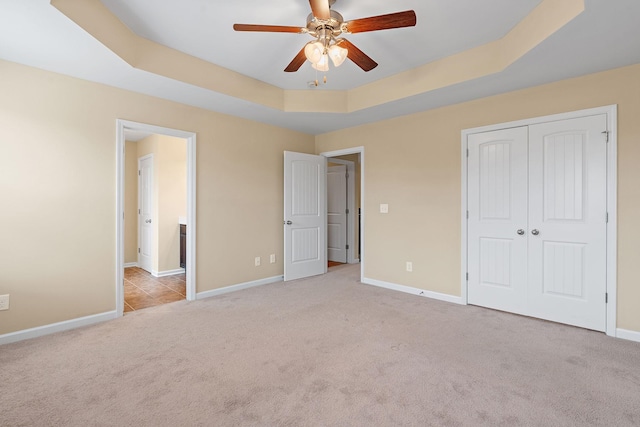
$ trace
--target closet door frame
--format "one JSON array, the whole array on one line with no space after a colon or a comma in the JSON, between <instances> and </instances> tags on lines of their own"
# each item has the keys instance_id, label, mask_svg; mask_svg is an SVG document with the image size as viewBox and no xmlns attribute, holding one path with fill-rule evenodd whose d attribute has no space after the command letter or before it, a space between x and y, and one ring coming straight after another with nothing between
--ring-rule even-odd
<instances>
[{"instance_id":1,"label":"closet door frame","mask_svg":"<svg viewBox=\"0 0 640 427\"><path fill-rule=\"evenodd\" d=\"M472 134L510 128L596 115L606 114L608 135L607 152L607 205L608 221L606 225L607 282L606 286L608 299L606 306L606 335L617 337L617 268L617 126L617 104L600 107L498 124L462 130L461 135L461 255L461 270L460 274L461 286L461 299L464 304L468 304L467 286L468 266L468 231L467 226L468 204L468 190L467 186L468 172L468 137Z\"/></svg>"}]
</instances>

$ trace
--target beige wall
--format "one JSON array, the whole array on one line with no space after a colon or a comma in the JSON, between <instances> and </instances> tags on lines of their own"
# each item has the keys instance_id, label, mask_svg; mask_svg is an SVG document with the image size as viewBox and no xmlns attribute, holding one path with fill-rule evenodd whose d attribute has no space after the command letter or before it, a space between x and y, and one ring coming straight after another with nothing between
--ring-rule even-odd
<instances>
[{"instance_id":1,"label":"beige wall","mask_svg":"<svg viewBox=\"0 0 640 427\"><path fill-rule=\"evenodd\" d=\"M276 265L263 262L260 267L253 267L254 257L283 253L282 219L283 199L283 151L314 152L314 140L312 136L122 90L0 60L0 201L12 209L0 209L0 223L5 224L0 249L0 294L11 294L11 309L0 313L0 334L115 310L115 204L116 196L115 121L119 118L197 133L197 292L283 274L280 256Z\"/></svg>"},{"instance_id":2,"label":"beige wall","mask_svg":"<svg viewBox=\"0 0 640 427\"><path fill-rule=\"evenodd\" d=\"M452 295L460 295L461 130L469 128L613 104L619 105L618 175L618 327L640 332L640 288L637 284L638 256L640 249L640 173L637 163L640 158L640 65L572 79L354 128L322 135L316 138L316 153L358 146L365 146L365 242L365 277ZM389 214L379 214L379 203L389 203ZM405 272L405 261L413 261L413 273Z\"/></svg>"},{"instance_id":3,"label":"beige wall","mask_svg":"<svg viewBox=\"0 0 640 427\"><path fill-rule=\"evenodd\" d=\"M180 268L179 262L180 252L180 240L179 217L186 217L187 205L187 143L185 139L160 135L154 135L158 140L158 150L154 166L157 170L157 184L158 204L157 218L158 228L158 273L173 271Z\"/></svg>"},{"instance_id":4,"label":"beige wall","mask_svg":"<svg viewBox=\"0 0 640 427\"><path fill-rule=\"evenodd\" d=\"M283 151L314 152L314 137L28 67L0 60L0 200L11 209L0 209L0 222L6 225L0 250L0 294L11 294L11 310L0 312L0 334L115 310L115 122L117 118L197 132L197 292L283 274L282 262L253 267L253 257L282 253ZM618 209L618 327L640 332L640 287L636 286L638 255L640 251L640 173L637 164L640 154L640 65L636 65L319 136L315 138L316 153L355 146L365 146L366 174L366 277L454 295L460 295L460 133L462 129L612 104L619 104ZM379 203L389 203L390 213L384 216L376 212ZM414 273L404 272L404 261L414 262Z\"/></svg>"},{"instance_id":5,"label":"beige wall","mask_svg":"<svg viewBox=\"0 0 640 427\"><path fill-rule=\"evenodd\" d=\"M137 142L133 141L126 141L125 146L125 219L124 223L125 231L124 247L125 255L125 263L137 263L137 207L138 201L137 196L138 192L137 183Z\"/></svg>"}]
</instances>

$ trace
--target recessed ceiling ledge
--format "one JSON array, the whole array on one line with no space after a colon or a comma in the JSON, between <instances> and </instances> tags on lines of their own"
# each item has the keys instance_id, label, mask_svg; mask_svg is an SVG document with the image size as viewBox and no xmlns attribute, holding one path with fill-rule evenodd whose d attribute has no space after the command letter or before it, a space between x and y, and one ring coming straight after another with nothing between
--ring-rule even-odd
<instances>
[{"instance_id":1,"label":"recessed ceiling ledge","mask_svg":"<svg viewBox=\"0 0 640 427\"><path fill-rule=\"evenodd\" d=\"M313 90L285 90L143 38L132 32L98 0L50 0L51 4L130 65L135 68L207 89L219 93L285 112L318 113L350 113L500 72L518 60L585 10L584 0L544 0L528 15L504 36L500 39L401 73L347 91Z\"/></svg>"}]
</instances>

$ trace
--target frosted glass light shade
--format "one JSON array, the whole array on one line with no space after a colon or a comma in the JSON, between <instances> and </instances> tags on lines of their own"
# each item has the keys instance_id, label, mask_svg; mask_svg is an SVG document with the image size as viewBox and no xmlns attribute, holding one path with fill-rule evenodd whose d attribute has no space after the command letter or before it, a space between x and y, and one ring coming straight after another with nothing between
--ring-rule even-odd
<instances>
[{"instance_id":1,"label":"frosted glass light shade","mask_svg":"<svg viewBox=\"0 0 640 427\"><path fill-rule=\"evenodd\" d=\"M316 64L312 63L312 67L317 70L325 72L329 70L329 59L328 55L324 54L321 57L320 62L319 60Z\"/></svg>"},{"instance_id":2,"label":"frosted glass light shade","mask_svg":"<svg viewBox=\"0 0 640 427\"><path fill-rule=\"evenodd\" d=\"M334 44L334 45L330 46L328 50L328 54L332 61L335 67L339 67L346 59L348 54L348 50L339 46Z\"/></svg>"},{"instance_id":3,"label":"frosted glass light shade","mask_svg":"<svg viewBox=\"0 0 640 427\"><path fill-rule=\"evenodd\" d=\"M313 64L317 64L322 58L324 52L324 48L323 44L318 41L314 42L310 42L305 46L304 51L306 58Z\"/></svg>"}]
</instances>

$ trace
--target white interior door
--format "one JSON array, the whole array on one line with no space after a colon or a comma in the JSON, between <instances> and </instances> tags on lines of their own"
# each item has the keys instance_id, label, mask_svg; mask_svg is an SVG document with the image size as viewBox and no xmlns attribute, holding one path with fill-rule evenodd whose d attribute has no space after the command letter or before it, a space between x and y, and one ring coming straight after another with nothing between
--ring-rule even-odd
<instances>
[{"instance_id":1,"label":"white interior door","mask_svg":"<svg viewBox=\"0 0 640 427\"><path fill-rule=\"evenodd\" d=\"M469 261L468 302L472 304L524 314L526 310L527 252L527 126L470 135L468 141L469 156L468 161L468 257Z\"/></svg>"},{"instance_id":2,"label":"white interior door","mask_svg":"<svg viewBox=\"0 0 640 427\"><path fill-rule=\"evenodd\" d=\"M327 230L328 260L343 263L347 262L347 193L347 165L332 166L327 168Z\"/></svg>"},{"instance_id":3,"label":"white interior door","mask_svg":"<svg viewBox=\"0 0 640 427\"><path fill-rule=\"evenodd\" d=\"M606 199L607 149L606 136L602 132L607 129L606 115L599 115L530 126L529 240L529 271L528 302L532 316L601 331L606 329Z\"/></svg>"},{"instance_id":4,"label":"white interior door","mask_svg":"<svg viewBox=\"0 0 640 427\"><path fill-rule=\"evenodd\" d=\"M601 331L606 330L606 191L607 179L606 114L470 135L468 139L468 204L469 208L468 231L468 299L470 303Z\"/></svg>"},{"instance_id":5,"label":"white interior door","mask_svg":"<svg viewBox=\"0 0 640 427\"><path fill-rule=\"evenodd\" d=\"M326 157L285 151L284 156L284 281L326 273L327 263L326 226L327 222L326 197Z\"/></svg>"},{"instance_id":6,"label":"white interior door","mask_svg":"<svg viewBox=\"0 0 640 427\"><path fill-rule=\"evenodd\" d=\"M139 172L138 179L138 204L139 208L138 223L138 266L148 272L152 272L153 264L153 245L154 239L153 216L153 180L154 170L153 155L148 155L138 159L138 168Z\"/></svg>"}]
</instances>

